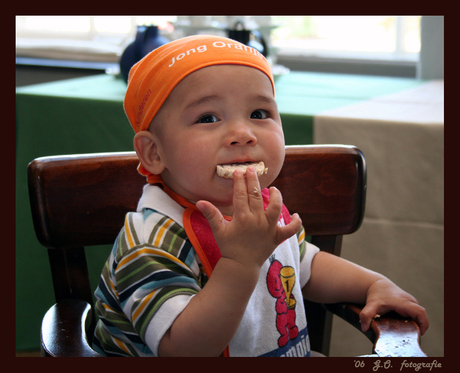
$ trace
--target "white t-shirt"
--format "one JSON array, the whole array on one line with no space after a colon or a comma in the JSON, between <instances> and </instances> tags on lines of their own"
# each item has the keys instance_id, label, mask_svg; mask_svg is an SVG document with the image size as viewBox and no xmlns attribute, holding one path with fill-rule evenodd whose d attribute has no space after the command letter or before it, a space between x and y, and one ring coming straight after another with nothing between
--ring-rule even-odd
<instances>
[{"instance_id":1,"label":"white t-shirt","mask_svg":"<svg viewBox=\"0 0 460 373\"><path fill-rule=\"evenodd\" d=\"M230 356L310 356L310 344L308 335L307 324L301 289L308 282L311 272L311 263L315 254L320 250L316 247L300 238L300 243L305 242L305 253L300 261L299 237L294 235L276 248L272 255L264 264L261 269L258 282L250 299L242 320L236 332L229 345ZM159 342L166 331L174 320L187 305L192 296L177 296L172 298L163 305L164 309L158 311L147 328L146 341L152 350L156 354ZM138 211L148 208L158 211L174 219L178 224L182 225L182 216L184 209L169 197L158 187L147 185L138 207ZM286 301L286 291L290 292L289 305ZM285 224L282 219L279 224Z\"/></svg>"}]
</instances>

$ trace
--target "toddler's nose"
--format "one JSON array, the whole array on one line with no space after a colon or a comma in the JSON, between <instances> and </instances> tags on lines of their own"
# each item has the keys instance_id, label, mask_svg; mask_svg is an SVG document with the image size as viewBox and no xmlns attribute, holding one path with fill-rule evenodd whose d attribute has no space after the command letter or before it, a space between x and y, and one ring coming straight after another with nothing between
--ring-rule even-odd
<instances>
[{"instance_id":1,"label":"toddler's nose","mask_svg":"<svg viewBox=\"0 0 460 373\"><path fill-rule=\"evenodd\" d=\"M257 142L257 138L251 128L251 127L243 123L239 123L234 125L233 124L229 136L229 141L230 145L234 146L251 145L255 145Z\"/></svg>"}]
</instances>

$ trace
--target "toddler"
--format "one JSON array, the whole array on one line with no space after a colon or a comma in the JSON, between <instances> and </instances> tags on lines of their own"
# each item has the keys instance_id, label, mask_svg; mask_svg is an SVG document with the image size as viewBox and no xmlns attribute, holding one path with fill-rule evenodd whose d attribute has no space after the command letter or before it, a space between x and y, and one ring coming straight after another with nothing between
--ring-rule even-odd
<instances>
[{"instance_id":1,"label":"toddler","mask_svg":"<svg viewBox=\"0 0 460 373\"><path fill-rule=\"evenodd\" d=\"M274 356L285 356L291 350L302 356L311 356L303 298L325 303L346 302L365 304L360 316L362 329L366 331L375 315L393 310L418 322L422 335L429 325L426 313L413 297L381 275L325 252L307 242L299 216L289 214L277 189L269 186L277 176L283 164L285 148L282 126L276 103L272 73L266 59L256 50L229 39L212 36L192 36L171 42L153 51L131 69L124 105L127 116L135 132L134 147L140 160L139 172L148 178L136 212L129 213L102 273L96 296L96 309L99 319L95 333L94 348L104 356Z\"/></svg>"}]
</instances>

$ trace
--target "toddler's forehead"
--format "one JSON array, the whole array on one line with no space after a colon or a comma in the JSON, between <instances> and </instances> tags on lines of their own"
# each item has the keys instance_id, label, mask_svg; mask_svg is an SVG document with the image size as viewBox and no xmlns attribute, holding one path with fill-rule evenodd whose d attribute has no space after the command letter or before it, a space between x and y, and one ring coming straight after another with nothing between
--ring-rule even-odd
<instances>
[{"instance_id":1,"label":"toddler's forehead","mask_svg":"<svg viewBox=\"0 0 460 373\"><path fill-rule=\"evenodd\" d=\"M212 98L220 97L228 95L236 95L240 96L244 91L248 91L248 85L245 83L251 82L251 87L259 94L265 93L266 97L272 97L271 81L265 74L254 68L246 66L229 64L219 64L202 68L193 72L180 81L173 89L158 112L157 115L162 111L163 107L173 110L184 107L189 108L204 102L210 102ZM244 82L236 83L236 90L228 91L224 85L225 80L237 82L242 75Z\"/></svg>"}]
</instances>

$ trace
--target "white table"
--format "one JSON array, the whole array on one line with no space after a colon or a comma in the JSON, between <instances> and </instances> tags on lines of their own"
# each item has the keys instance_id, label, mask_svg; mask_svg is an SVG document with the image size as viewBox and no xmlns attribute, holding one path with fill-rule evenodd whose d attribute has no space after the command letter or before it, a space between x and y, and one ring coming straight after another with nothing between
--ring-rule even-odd
<instances>
[{"instance_id":1,"label":"white table","mask_svg":"<svg viewBox=\"0 0 460 373\"><path fill-rule=\"evenodd\" d=\"M443 316L444 272L444 81L431 81L417 87L319 113L314 117L314 143L333 143L352 144L361 149L365 156L368 170L368 186L365 218L359 232L344 238L342 256L386 275L404 289L414 295L427 310L430 317L430 329L422 340L422 347L429 356L442 356L444 351L443 340L444 320ZM334 321L333 341L342 341L340 352L346 355L363 353L369 342L363 337L359 336L347 343L347 352L343 348L343 341L349 338L348 329L341 321ZM335 342L330 348L333 355Z\"/></svg>"}]
</instances>

